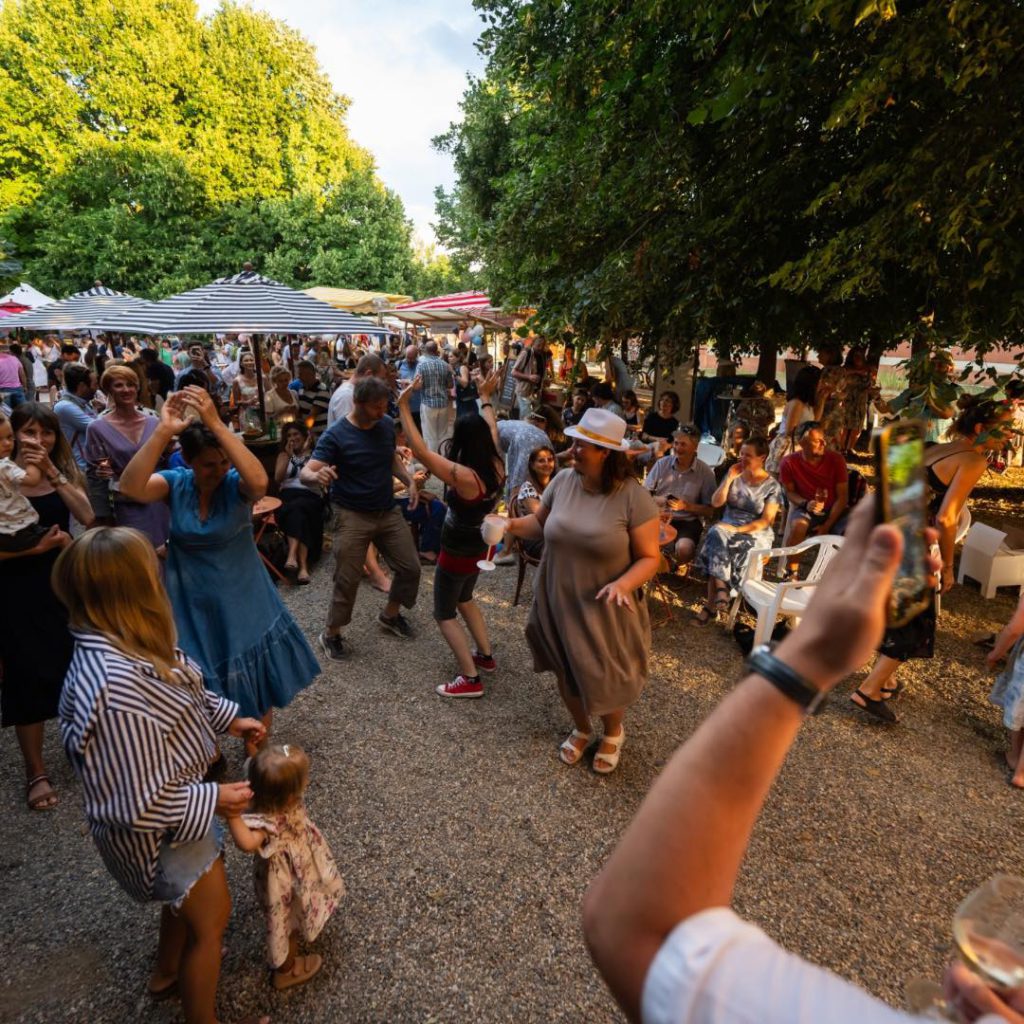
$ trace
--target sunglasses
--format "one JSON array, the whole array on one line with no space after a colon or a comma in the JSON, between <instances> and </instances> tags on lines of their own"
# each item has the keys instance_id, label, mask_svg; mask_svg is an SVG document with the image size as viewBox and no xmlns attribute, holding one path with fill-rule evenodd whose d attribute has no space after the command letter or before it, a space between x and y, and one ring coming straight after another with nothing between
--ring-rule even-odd
<instances>
[{"instance_id":1,"label":"sunglasses","mask_svg":"<svg viewBox=\"0 0 1024 1024\"><path fill-rule=\"evenodd\" d=\"M683 426L677 429L677 433L691 437L700 437L700 432L698 428L689 426Z\"/></svg>"}]
</instances>

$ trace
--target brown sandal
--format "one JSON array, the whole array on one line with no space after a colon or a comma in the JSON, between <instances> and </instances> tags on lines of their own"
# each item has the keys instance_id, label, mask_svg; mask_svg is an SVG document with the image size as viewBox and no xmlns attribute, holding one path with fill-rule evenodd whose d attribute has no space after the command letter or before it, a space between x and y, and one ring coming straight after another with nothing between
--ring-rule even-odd
<instances>
[{"instance_id":1,"label":"brown sandal","mask_svg":"<svg viewBox=\"0 0 1024 1024\"><path fill-rule=\"evenodd\" d=\"M320 969L322 965L322 957L316 953L301 956L296 955L290 970L285 972L280 969L274 971L272 982L274 988L280 991L309 981Z\"/></svg>"},{"instance_id":2,"label":"brown sandal","mask_svg":"<svg viewBox=\"0 0 1024 1024\"><path fill-rule=\"evenodd\" d=\"M57 793L53 788L48 777L45 773L40 773L26 782L26 801L28 809L34 811L46 811L53 810L59 804L59 798ZM45 782L46 786L45 790L34 797L29 795L34 787Z\"/></svg>"}]
</instances>

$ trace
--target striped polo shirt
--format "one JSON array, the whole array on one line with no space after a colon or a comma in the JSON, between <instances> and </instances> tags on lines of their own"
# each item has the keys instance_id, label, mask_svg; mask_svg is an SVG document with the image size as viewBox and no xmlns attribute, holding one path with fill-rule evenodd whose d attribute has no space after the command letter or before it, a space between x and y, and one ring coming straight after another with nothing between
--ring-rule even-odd
<instances>
[{"instance_id":1,"label":"striped polo shirt","mask_svg":"<svg viewBox=\"0 0 1024 1024\"><path fill-rule=\"evenodd\" d=\"M68 757L83 786L85 809L93 839L109 871L130 896L140 901L151 900L161 841L190 842L202 839L210 828L218 796L218 785L202 782L216 749L216 734L225 732L238 714L238 705L205 689L198 665L179 651L179 683L166 683L149 662L123 654L102 634L72 630L76 645L63 687L59 708L61 738Z\"/></svg>"}]
</instances>

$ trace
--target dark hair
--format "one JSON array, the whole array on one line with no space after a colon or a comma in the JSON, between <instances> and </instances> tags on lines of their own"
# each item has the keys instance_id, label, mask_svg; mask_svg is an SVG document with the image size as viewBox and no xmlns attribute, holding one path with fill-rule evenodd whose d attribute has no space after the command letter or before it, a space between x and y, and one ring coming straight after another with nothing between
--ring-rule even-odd
<instances>
[{"instance_id":1,"label":"dark hair","mask_svg":"<svg viewBox=\"0 0 1024 1024\"><path fill-rule=\"evenodd\" d=\"M531 451L528 458L527 473L530 480L538 490L538 494L543 490L534 471L534 464L538 456L542 453L546 452L550 453L555 462L555 473L558 471L556 454L553 448L547 445L541 445Z\"/></svg>"},{"instance_id":2,"label":"dark hair","mask_svg":"<svg viewBox=\"0 0 1024 1024\"><path fill-rule=\"evenodd\" d=\"M795 439L799 442L810 430L823 430L822 425L820 421L814 420L809 420L798 425L795 431Z\"/></svg>"},{"instance_id":3,"label":"dark hair","mask_svg":"<svg viewBox=\"0 0 1024 1024\"><path fill-rule=\"evenodd\" d=\"M660 393L657 400L658 404L664 399L668 398L672 404L672 411L673 415L679 411L681 404L678 394L675 391L667 390Z\"/></svg>"},{"instance_id":4,"label":"dark hair","mask_svg":"<svg viewBox=\"0 0 1024 1024\"><path fill-rule=\"evenodd\" d=\"M182 455L186 462L190 463L205 450L211 448L222 449L215 435L205 425L194 423L181 432L179 439Z\"/></svg>"},{"instance_id":5,"label":"dark hair","mask_svg":"<svg viewBox=\"0 0 1024 1024\"><path fill-rule=\"evenodd\" d=\"M360 357L355 368L355 373L360 377L379 374L386 366L379 356L372 354L367 354Z\"/></svg>"},{"instance_id":6,"label":"dark hair","mask_svg":"<svg viewBox=\"0 0 1024 1024\"><path fill-rule=\"evenodd\" d=\"M66 355L75 354L76 360L80 358L80 349L75 345L68 343L63 343L60 350L62 355Z\"/></svg>"},{"instance_id":7,"label":"dark hair","mask_svg":"<svg viewBox=\"0 0 1024 1024\"><path fill-rule=\"evenodd\" d=\"M210 386L209 381L205 374L196 369L192 369L185 372L179 380L178 387L179 390L189 386L197 386L209 391Z\"/></svg>"},{"instance_id":8,"label":"dark hair","mask_svg":"<svg viewBox=\"0 0 1024 1024\"><path fill-rule=\"evenodd\" d=\"M159 359L156 350L147 347L142 349L139 353L139 358L148 363L154 363Z\"/></svg>"},{"instance_id":9,"label":"dark hair","mask_svg":"<svg viewBox=\"0 0 1024 1024\"><path fill-rule=\"evenodd\" d=\"M373 376L356 378L353 388L353 402L357 405L362 405L390 398L390 390L383 380Z\"/></svg>"},{"instance_id":10,"label":"dark hair","mask_svg":"<svg viewBox=\"0 0 1024 1024\"><path fill-rule=\"evenodd\" d=\"M806 405L815 405L817 387L820 376L820 368L808 366L802 368L795 376L786 396L787 400L797 400Z\"/></svg>"},{"instance_id":11,"label":"dark hair","mask_svg":"<svg viewBox=\"0 0 1024 1024\"><path fill-rule=\"evenodd\" d=\"M768 454L769 448L769 444L766 438L761 435L755 435L744 440L741 446L748 446L754 449L759 456L764 457Z\"/></svg>"},{"instance_id":12,"label":"dark hair","mask_svg":"<svg viewBox=\"0 0 1024 1024\"><path fill-rule=\"evenodd\" d=\"M310 432L305 423L301 420L293 420L281 425L280 430L280 449L282 452L286 450L288 435L293 431L299 431L305 441L308 440Z\"/></svg>"},{"instance_id":13,"label":"dark hair","mask_svg":"<svg viewBox=\"0 0 1024 1024\"><path fill-rule=\"evenodd\" d=\"M592 397L596 399L607 400L614 400L614 393L612 387L608 382L600 381L592 385L591 392Z\"/></svg>"},{"instance_id":14,"label":"dark hair","mask_svg":"<svg viewBox=\"0 0 1024 1024\"><path fill-rule=\"evenodd\" d=\"M1013 400L1018 400L1024 397L1024 381L1018 378L1008 382L1005 388L1005 392L1008 399Z\"/></svg>"},{"instance_id":15,"label":"dark hair","mask_svg":"<svg viewBox=\"0 0 1024 1024\"><path fill-rule=\"evenodd\" d=\"M622 451L610 450L602 465L600 487L602 493L607 494L615 491L631 473L631 463L629 457Z\"/></svg>"},{"instance_id":16,"label":"dark hair","mask_svg":"<svg viewBox=\"0 0 1024 1024\"><path fill-rule=\"evenodd\" d=\"M845 359L844 364L845 367L851 367L855 359L858 355L866 362L866 352L864 346L853 346L848 352Z\"/></svg>"},{"instance_id":17,"label":"dark hair","mask_svg":"<svg viewBox=\"0 0 1024 1024\"><path fill-rule=\"evenodd\" d=\"M302 369L306 369L316 374L316 367L314 363L307 359L301 359L295 364L296 368L296 372Z\"/></svg>"},{"instance_id":18,"label":"dark hair","mask_svg":"<svg viewBox=\"0 0 1024 1024\"><path fill-rule=\"evenodd\" d=\"M70 393L73 394L81 384L89 382L93 372L89 367L81 363L68 363L63 369L63 381L65 389Z\"/></svg>"},{"instance_id":19,"label":"dark hair","mask_svg":"<svg viewBox=\"0 0 1024 1024\"><path fill-rule=\"evenodd\" d=\"M952 426L952 432L969 438L975 434L975 428L980 426L984 429L1010 416L1010 410L1003 402L989 399L980 400L972 395L961 399L962 405L962 410Z\"/></svg>"},{"instance_id":20,"label":"dark hair","mask_svg":"<svg viewBox=\"0 0 1024 1024\"><path fill-rule=\"evenodd\" d=\"M628 400L639 409L639 401L635 391L631 389L621 392L621 398L623 401Z\"/></svg>"},{"instance_id":21,"label":"dark hair","mask_svg":"<svg viewBox=\"0 0 1024 1024\"><path fill-rule=\"evenodd\" d=\"M444 456L453 462L474 471L481 480L488 494L495 492L502 482L496 467L501 461L501 457L495 445L490 425L479 413L468 413L456 418L452 436L442 447Z\"/></svg>"},{"instance_id":22,"label":"dark hair","mask_svg":"<svg viewBox=\"0 0 1024 1024\"><path fill-rule=\"evenodd\" d=\"M11 341L8 346L10 354L20 357L23 351L22 346L17 342Z\"/></svg>"},{"instance_id":23,"label":"dark hair","mask_svg":"<svg viewBox=\"0 0 1024 1024\"><path fill-rule=\"evenodd\" d=\"M62 430L59 419L51 407L37 402L22 402L12 412L10 418L11 427L15 437L15 445L12 456L16 457L18 451L17 434L23 427L32 422L38 423L47 431L55 434L55 443L50 458L57 469L66 476L77 486L83 486L82 475L68 442Z\"/></svg>"}]
</instances>

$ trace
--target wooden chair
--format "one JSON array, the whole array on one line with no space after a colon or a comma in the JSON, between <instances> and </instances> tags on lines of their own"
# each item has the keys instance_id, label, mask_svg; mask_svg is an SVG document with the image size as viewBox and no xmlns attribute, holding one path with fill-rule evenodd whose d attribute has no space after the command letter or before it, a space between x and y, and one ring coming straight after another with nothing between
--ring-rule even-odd
<instances>
[{"instance_id":1,"label":"wooden chair","mask_svg":"<svg viewBox=\"0 0 1024 1024\"><path fill-rule=\"evenodd\" d=\"M517 554L518 570L518 576L515 594L513 602L513 607L518 605L526 573L527 566L538 566L540 559L532 556L526 551L521 538L512 537L512 550ZM517 518L524 514L519 508L518 495L509 501L509 518Z\"/></svg>"}]
</instances>

